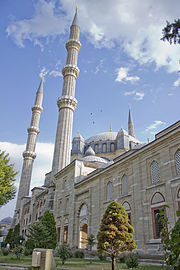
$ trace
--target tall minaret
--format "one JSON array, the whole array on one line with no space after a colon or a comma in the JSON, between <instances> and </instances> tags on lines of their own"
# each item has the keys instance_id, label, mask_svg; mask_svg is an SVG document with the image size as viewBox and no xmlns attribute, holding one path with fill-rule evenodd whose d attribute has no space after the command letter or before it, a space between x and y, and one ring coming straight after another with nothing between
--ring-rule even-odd
<instances>
[{"instance_id":1,"label":"tall minaret","mask_svg":"<svg viewBox=\"0 0 180 270\"><path fill-rule=\"evenodd\" d=\"M26 150L23 153L23 159L24 157L19 187L17 200L16 205L15 214L17 213L20 208L21 197L28 196L29 194L31 179L33 163L36 156L35 150L36 144L37 135L38 135L40 131L39 128L39 124L40 116L43 110L42 106L43 92L43 76L37 92L35 102L33 107L32 108L32 117L30 127L26 130L28 130L28 137L26 146Z\"/></svg>"},{"instance_id":2,"label":"tall minaret","mask_svg":"<svg viewBox=\"0 0 180 270\"><path fill-rule=\"evenodd\" d=\"M77 101L75 98L75 87L77 76L78 78L79 70L77 64L78 53L81 47L81 43L79 41L80 28L78 22L77 7L76 11L70 30L70 37L66 44L67 53L67 57L66 64L62 70L62 73L64 78L63 83L62 96L58 100L57 104L59 109L59 114L55 144L53 160L52 169L53 174L57 173L58 171L62 169L70 163L70 159L72 138L73 114L75 109L77 105Z\"/></svg>"},{"instance_id":3,"label":"tall minaret","mask_svg":"<svg viewBox=\"0 0 180 270\"><path fill-rule=\"evenodd\" d=\"M128 125L128 134L134 137L136 137L134 133L134 126L131 112L130 103L129 105L129 110Z\"/></svg>"}]
</instances>

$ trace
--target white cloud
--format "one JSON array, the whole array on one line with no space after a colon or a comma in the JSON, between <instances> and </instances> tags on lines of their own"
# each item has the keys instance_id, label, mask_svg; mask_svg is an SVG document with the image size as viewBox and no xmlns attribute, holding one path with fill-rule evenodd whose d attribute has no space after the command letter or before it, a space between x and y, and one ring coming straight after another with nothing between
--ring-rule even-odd
<instances>
[{"instance_id":1,"label":"white cloud","mask_svg":"<svg viewBox=\"0 0 180 270\"><path fill-rule=\"evenodd\" d=\"M149 132L150 130L151 134L154 134L155 131L156 133L156 131L161 125L165 125L166 123L160 120L155 120L154 122L145 129L145 131Z\"/></svg>"},{"instance_id":2,"label":"white cloud","mask_svg":"<svg viewBox=\"0 0 180 270\"><path fill-rule=\"evenodd\" d=\"M179 79L175 81L173 85L176 87L180 85L180 79Z\"/></svg>"},{"instance_id":3,"label":"white cloud","mask_svg":"<svg viewBox=\"0 0 180 270\"><path fill-rule=\"evenodd\" d=\"M39 0L34 6L35 10L34 13L30 19L25 19L13 22L6 29L8 36L12 36L16 44L21 47L24 47L24 41L27 40L32 41L36 45L40 45L42 51L43 43L40 39L44 38L52 37L59 34L64 33L66 27L68 22L67 16L62 15L59 11L61 9L56 7L57 1L51 1Z\"/></svg>"},{"instance_id":4,"label":"white cloud","mask_svg":"<svg viewBox=\"0 0 180 270\"><path fill-rule=\"evenodd\" d=\"M145 95L143 92L133 91L135 90L131 91L128 91L123 93L124 97L125 96L133 95L135 100L139 101L143 99Z\"/></svg>"},{"instance_id":5,"label":"white cloud","mask_svg":"<svg viewBox=\"0 0 180 270\"><path fill-rule=\"evenodd\" d=\"M51 76L58 77L62 77L62 73L60 71L56 70L53 70L49 72L50 77Z\"/></svg>"},{"instance_id":6,"label":"white cloud","mask_svg":"<svg viewBox=\"0 0 180 270\"><path fill-rule=\"evenodd\" d=\"M115 80L115 81L120 82L124 82L129 81L133 83L139 80L140 78L137 76L128 76L128 73L129 69L124 67L121 67L116 70L117 72L117 76Z\"/></svg>"},{"instance_id":7,"label":"white cloud","mask_svg":"<svg viewBox=\"0 0 180 270\"><path fill-rule=\"evenodd\" d=\"M53 153L54 145L50 143L37 143L36 146L36 152L37 156L34 162L33 169L31 185L31 187L43 185L44 181L44 178L45 174L51 170L52 159ZM25 149L25 143L24 145L20 145L8 142L0 142L0 149L9 153L11 163L14 163L14 166L15 170L19 172L17 176L16 177L16 186L18 189L20 179L23 160L22 154ZM16 202L16 200L12 200L6 205L1 208L0 215L0 219L7 216L12 216Z\"/></svg>"},{"instance_id":8,"label":"white cloud","mask_svg":"<svg viewBox=\"0 0 180 270\"><path fill-rule=\"evenodd\" d=\"M133 0L135 1L128 0L124 1L114 0L112 5L112 1L83 0L79 0L78 3L81 32L85 34L92 44L97 47L105 47L109 48L115 46L120 47L131 57L136 60L141 64L145 64L154 62L157 68L166 67L169 72L173 72L178 70L179 49L179 45L171 45L167 42L160 41L162 34L162 30L165 25L167 20L173 22L174 19L179 18L180 1L154 0ZM13 22L7 28L8 35L13 37L17 45L23 47L25 40L29 40L36 44L40 43L42 47L43 38L53 37L64 32L72 19L74 11L72 7L72 0L61 0L61 5L59 0L53 0L49 1L41 0L36 1L34 13L30 19L25 19ZM63 16L60 11L63 10Z\"/></svg>"}]
</instances>

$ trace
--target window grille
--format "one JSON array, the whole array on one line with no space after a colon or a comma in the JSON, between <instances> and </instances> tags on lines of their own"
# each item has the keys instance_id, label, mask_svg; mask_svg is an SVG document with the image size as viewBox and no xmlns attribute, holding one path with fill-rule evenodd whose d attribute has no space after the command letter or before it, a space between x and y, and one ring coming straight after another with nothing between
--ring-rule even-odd
<instances>
[{"instance_id":1,"label":"window grille","mask_svg":"<svg viewBox=\"0 0 180 270\"><path fill-rule=\"evenodd\" d=\"M178 150L175 155L175 160L176 164L177 174L180 175L180 150Z\"/></svg>"},{"instance_id":2,"label":"window grille","mask_svg":"<svg viewBox=\"0 0 180 270\"><path fill-rule=\"evenodd\" d=\"M112 198L112 182L109 182L107 185L107 200L111 200Z\"/></svg>"},{"instance_id":3,"label":"window grille","mask_svg":"<svg viewBox=\"0 0 180 270\"><path fill-rule=\"evenodd\" d=\"M124 195L128 193L128 178L125 174L122 178L121 182L122 184L122 195Z\"/></svg>"},{"instance_id":4,"label":"window grille","mask_svg":"<svg viewBox=\"0 0 180 270\"><path fill-rule=\"evenodd\" d=\"M155 184L159 182L160 180L160 175L159 166L157 161L153 161L151 165L151 172L152 184Z\"/></svg>"}]
</instances>

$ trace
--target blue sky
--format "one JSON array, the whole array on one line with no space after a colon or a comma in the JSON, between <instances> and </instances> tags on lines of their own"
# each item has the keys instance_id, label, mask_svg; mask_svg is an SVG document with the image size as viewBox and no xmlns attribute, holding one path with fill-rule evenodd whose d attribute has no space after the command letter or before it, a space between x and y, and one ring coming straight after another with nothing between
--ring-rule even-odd
<instances>
[{"instance_id":1,"label":"blue sky","mask_svg":"<svg viewBox=\"0 0 180 270\"><path fill-rule=\"evenodd\" d=\"M113 131L118 131L122 127L127 130L128 110L128 104L131 104L136 136L140 141L153 140L154 134L179 120L180 78L179 69L180 45L171 45L160 40L162 29L166 24L166 20L171 22L179 17L180 2L175 0L170 1L162 0L136 0L132 1L128 0L104 0L100 1L92 0L50 0L32 0L27 1L21 0L0 0L0 42L1 46L0 57L1 61L0 68L1 80L0 78L1 100L0 111L1 115L0 124L0 149L5 150L10 153L11 160L15 163L15 168L20 172L23 163L21 157L28 136L26 131L30 124L31 116L31 108L34 102L35 94L40 82L40 74L45 73L43 108L40 123L40 133L38 137L37 152L31 186L43 184L44 174L50 170L57 123L58 111L56 102L61 93L63 79L61 73L62 68L65 64L66 56L65 44L69 36L69 28L73 18L76 5L78 5L79 22L81 30L80 39L82 46L79 54L78 65L80 72L76 87L76 97L78 101L78 106L74 114L73 137L78 131L86 138L98 133L108 131L111 123ZM0 218L8 215L12 215L15 202L13 201L0 209ZM17 177L17 187L20 173Z\"/></svg>"}]
</instances>

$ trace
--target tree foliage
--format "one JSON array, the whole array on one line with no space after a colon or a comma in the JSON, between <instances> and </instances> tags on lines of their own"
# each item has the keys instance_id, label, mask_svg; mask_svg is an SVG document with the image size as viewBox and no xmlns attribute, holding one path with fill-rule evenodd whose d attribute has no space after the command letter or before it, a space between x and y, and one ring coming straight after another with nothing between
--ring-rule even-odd
<instances>
[{"instance_id":1,"label":"tree foliage","mask_svg":"<svg viewBox=\"0 0 180 270\"><path fill-rule=\"evenodd\" d=\"M161 234L162 238L161 241L163 244L164 256L164 260L167 266L171 268L169 269L180 269L180 212L178 211L177 213L178 219L174 227L169 231L168 228L169 222L167 217L164 218L165 214L165 209L169 206L165 205L161 210L160 208L160 221L163 227L162 231L161 229Z\"/></svg>"},{"instance_id":2,"label":"tree foliage","mask_svg":"<svg viewBox=\"0 0 180 270\"><path fill-rule=\"evenodd\" d=\"M90 234L87 239L87 242L90 249L90 252L92 252L92 248L95 244L95 236L92 234ZM92 254L90 254L90 264L92 264Z\"/></svg>"},{"instance_id":3,"label":"tree foliage","mask_svg":"<svg viewBox=\"0 0 180 270\"><path fill-rule=\"evenodd\" d=\"M5 244L8 244L9 242L10 248L15 248L13 247L19 246L20 242L21 239L22 241L22 238L20 234L20 224L17 224L14 229L14 230L11 228L8 233L5 240Z\"/></svg>"},{"instance_id":4,"label":"tree foliage","mask_svg":"<svg viewBox=\"0 0 180 270\"><path fill-rule=\"evenodd\" d=\"M137 247L133 238L133 234L134 230L132 226L129 223L128 215L127 214L124 207L119 203L117 202L112 202L107 208L103 217L101 221L100 228L99 232L97 236L98 242L97 248L99 253L105 253L111 256L112 262L112 270L116 269L116 257L121 253L135 250Z\"/></svg>"},{"instance_id":5,"label":"tree foliage","mask_svg":"<svg viewBox=\"0 0 180 270\"><path fill-rule=\"evenodd\" d=\"M14 185L15 180L15 176L17 173L14 169L14 164L10 164L9 162L10 162L9 154L7 154L3 151L0 150L0 206L1 206L7 203L12 199L15 197L16 189L16 188Z\"/></svg>"},{"instance_id":6,"label":"tree foliage","mask_svg":"<svg viewBox=\"0 0 180 270\"><path fill-rule=\"evenodd\" d=\"M53 249L56 247L57 243L56 223L54 217L54 216L51 212L47 210L42 218L39 222L32 224L29 228L29 233L28 238L32 241L34 242L34 246L37 248L44 248Z\"/></svg>"},{"instance_id":7,"label":"tree foliage","mask_svg":"<svg viewBox=\"0 0 180 270\"><path fill-rule=\"evenodd\" d=\"M70 258L71 256L72 258L72 253L70 249L69 245L68 245L64 243L62 244L61 244L58 250L59 257L61 258L62 262L62 264L64 264L66 259Z\"/></svg>"},{"instance_id":8,"label":"tree foliage","mask_svg":"<svg viewBox=\"0 0 180 270\"><path fill-rule=\"evenodd\" d=\"M175 20L173 23L169 23L167 20L167 24L166 27L164 27L163 31L162 29L163 37L161 39L164 41L168 41L171 45L172 43L176 44L176 43L180 44L180 19L177 19L179 20Z\"/></svg>"}]
</instances>

